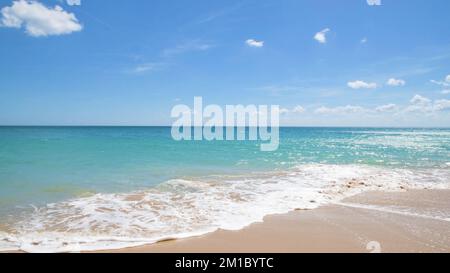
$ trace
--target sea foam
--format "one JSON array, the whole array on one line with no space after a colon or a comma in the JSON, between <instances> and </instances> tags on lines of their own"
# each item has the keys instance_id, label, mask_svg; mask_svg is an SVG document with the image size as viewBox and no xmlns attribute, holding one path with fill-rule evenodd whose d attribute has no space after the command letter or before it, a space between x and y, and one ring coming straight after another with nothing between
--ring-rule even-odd
<instances>
[{"instance_id":1,"label":"sea foam","mask_svg":"<svg viewBox=\"0 0 450 273\"><path fill-rule=\"evenodd\" d=\"M297 209L313 209L323 205L338 202L346 197L363 192L376 190L391 191L431 188L448 189L450 184L450 169L425 169L421 170L399 169L358 165L340 165L306 164L283 171L252 173L244 175L221 175L201 177L187 177L168 181L148 190L117 194L100 194L47 205L21 217L8 226L8 232L0 232L0 251L20 250L28 252L72 252L124 248L154 243L163 240L197 236L220 229L229 230L239 230L253 223L262 221L266 215L285 213Z\"/></svg>"}]
</instances>

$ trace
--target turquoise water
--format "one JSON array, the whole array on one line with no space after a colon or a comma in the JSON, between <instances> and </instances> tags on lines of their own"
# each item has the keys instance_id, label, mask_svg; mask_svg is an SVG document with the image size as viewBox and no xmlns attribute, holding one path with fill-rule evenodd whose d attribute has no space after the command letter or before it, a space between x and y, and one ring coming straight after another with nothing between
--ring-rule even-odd
<instances>
[{"instance_id":1,"label":"turquoise water","mask_svg":"<svg viewBox=\"0 0 450 273\"><path fill-rule=\"evenodd\" d=\"M280 134L280 147L278 151L269 153L260 151L258 142L194 141L179 142L172 140L169 127L0 127L0 199L3 209L16 205L42 204L89 193L129 191L149 187L177 177L238 172L287 168L304 163L345 164L366 164L370 165L416 167L422 168L433 167L445 167L450 160L450 129L395 129L353 128L282 128Z\"/></svg>"},{"instance_id":2,"label":"turquoise water","mask_svg":"<svg viewBox=\"0 0 450 273\"><path fill-rule=\"evenodd\" d=\"M232 181L254 179L254 175L268 178L276 176L287 177L285 173L295 169L297 175L305 175L305 170L312 171L311 166L315 166L313 171L333 173L334 168L353 166L348 172L358 175L359 171L376 170L382 172L388 171L417 173L428 182L447 182L450 165L450 129L403 129L381 128L282 128L280 132L280 149L275 152L261 152L259 142L218 141L214 142L198 141L187 141L177 142L172 140L169 127L0 127L0 214L4 222L33 208L44 208L50 204L57 204L72 200L86 200L102 194L124 194L157 189L166 193L167 189L161 189L167 182L178 179L201 181L212 175L218 176L217 181L223 181L233 176ZM338 180L340 176L323 178L327 180ZM299 170L303 165L309 168Z\"/></svg>"}]
</instances>

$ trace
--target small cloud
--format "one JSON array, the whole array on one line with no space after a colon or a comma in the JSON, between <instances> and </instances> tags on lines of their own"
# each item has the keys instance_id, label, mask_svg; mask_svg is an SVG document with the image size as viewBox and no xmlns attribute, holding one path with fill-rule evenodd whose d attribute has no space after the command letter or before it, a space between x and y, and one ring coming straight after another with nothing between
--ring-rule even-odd
<instances>
[{"instance_id":1,"label":"small cloud","mask_svg":"<svg viewBox=\"0 0 450 273\"><path fill-rule=\"evenodd\" d=\"M368 39L366 38L364 38L359 41L361 42L359 43L364 44L368 42Z\"/></svg>"},{"instance_id":2,"label":"small cloud","mask_svg":"<svg viewBox=\"0 0 450 273\"><path fill-rule=\"evenodd\" d=\"M441 91L441 94L445 95L450 94L450 90L448 89Z\"/></svg>"},{"instance_id":3,"label":"small cloud","mask_svg":"<svg viewBox=\"0 0 450 273\"><path fill-rule=\"evenodd\" d=\"M387 112L392 112L396 110L397 109L397 105L395 104L386 104L388 105L383 105L375 108L375 111L378 112L382 113Z\"/></svg>"},{"instance_id":4,"label":"small cloud","mask_svg":"<svg viewBox=\"0 0 450 273\"><path fill-rule=\"evenodd\" d=\"M299 113L297 114L305 113L306 111L306 109L304 107L300 106L296 106L293 110L294 113Z\"/></svg>"},{"instance_id":5,"label":"small cloud","mask_svg":"<svg viewBox=\"0 0 450 273\"><path fill-rule=\"evenodd\" d=\"M290 110L286 108L283 108L279 109L279 114L282 115L286 115L292 113L297 113L295 114L304 113L306 110L301 106L297 106L292 110Z\"/></svg>"},{"instance_id":6,"label":"small cloud","mask_svg":"<svg viewBox=\"0 0 450 273\"><path fill-rule=\"evenodd\" d=\"M247 39L245 43L250 47L254 47L259 48L263 47L265 42L263 41L259 41L252 39Z\"/></svg>"},{"instance_id":7,"label":"small cloud","mask_svg":"<svg viewBox=\"0 0 450 273\"><path fill-rule=\"evenodd\" d=\"M443 81L430 80L430 82L435 84L438 85L446 87L449 87L450 85L450 75L447 75Z\"/></svg>"},{"instance_id":8,"label":"small cloud","mask_svg":"<svg viewBox=\"0 0 450 273\"><path fill-rule=\"evenodd\" d=\"M326 28L321 31L315 34L314 39L320 43L325 44L327 41L326 34L331 30L328 28Z\"/></svg>"},{"instance_id":9,"label":"small cloud","mask_svg":"<svg viewBox=\"0 0 450 273\"><path fill-rule=\"evenodd\" d=\"M351 88L354 89L375 89L377 88L377 84L375 83L369 83L362 81L358 80L356 81L350 82L349 81L347 85Z\"/></svg>"},{"instance_id":10,"label":"small cloud","mask_svg":"<svg viewBox=\"0 0 450 273\"><path fill-rule=\"evenodd\" d=\"M83 27L78 21L74 14L65 11L61 6L57 5L53 8L45 6L39 2L33 1L20 0L16 1L13 1L12 5L1 9L0 27L19 28L24 27L27 34L34 37L69 34L73 32L81 31Z\"/></svg>"},{"instance_id":11,"label":"small cloud","mask_svg":"<svg viewBox=\"0 0 450 273\"><path fill-rule=\"evenodd\" d=\"M427 98L420 95L415 95L410 101L411 104L416 105L429 105L431 102L431 100Z\"/></svg>"},{"instance_id":12,"label":"small cloud","mask_svg":"<svg viewBox=\"0 0 450 273\"><path fill-rule=\"evenodd\" d=\"M419 95L415 95L410 101L410 105L406 107L403 111L403 112L408 113L420 112L421 113L429 113L433 111L432 102L431 100L425 97Z\"/></svg>"},{"instance_id":13,"label":"small cloud","mask_svg":"<svg viewBox=\"0 0 450 273\"><path fill-rule=\"evenodd\" d=\"M315 110L315 113L318 114L326 115L333 114L340 114L340 115L344 114L361 113L368 112L368 110L363 107L359 106L348 105L346 106L342 106L331 108L325 107L321 107Z\"/></svg>"},{"instance_id":14,"label":"small cloud","mask_svg":"<svg viewBox=\"0 0 450 273\"><path fill-rule=\"evenodd\" d=\"M380 6L381 4L381 0L367 0L367 4L370 6Z\"/></svg>"},{"instance_id":15,"label":"small cloud","mask_svg":"<svg viewBox=\"0 0 450 273\"><path fill-rule=\"evenodd\" d=\"M398 87L399 86L404 86L406 85L406 81L405 81L401 79L398 79L392 78L387 81L387 85L392 86Z\"/></svg>"},{"instance_id":16,"label":"small cloud","mask_svg":"<svg viewBox=\"0 0 450 273\"><path fill-rule=\"evenodd\" d=\"M430 82L435 84L438 85L446 87L449 87L450 86L450 82L444 81L442 81L430 80Z\"/></svg>"},{"instance_id":17,"label":"small cloud","mask_svg":"<svg viewBox=\"0 0 450 273\"><path fill-rule=\"evenodd\" d=\"M68 0L66 1L69 6L80 6L81 4L81 0Z\"/></svg>"}]
</instances>

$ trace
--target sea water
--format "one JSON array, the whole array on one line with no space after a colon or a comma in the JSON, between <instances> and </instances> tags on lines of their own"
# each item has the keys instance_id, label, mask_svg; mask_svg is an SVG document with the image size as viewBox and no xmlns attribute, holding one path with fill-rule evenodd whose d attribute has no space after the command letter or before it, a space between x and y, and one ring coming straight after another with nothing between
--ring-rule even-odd
<instances>
[{"instance_id":1,"label":"sea water","mask_svg":"<svg viewBox=\"0 0 450 273\"><path fill-rule=\"evenodd\" d=\"M282 213L297 209L313 209L325 204L337 202L348 196L365 191L378 190L393 191L411 188L450 188L450 129L378 128L280 128L280 148L274 152L262 152L257 141L174 141L169 127L0 127L0 250L20 250L32 252L79 251L127 247L157 242L161 240L199 235L219 229L236 230L263 219L267 214ZM440 218L450 219L450 213Z\"/></svg>"}]
</instances>

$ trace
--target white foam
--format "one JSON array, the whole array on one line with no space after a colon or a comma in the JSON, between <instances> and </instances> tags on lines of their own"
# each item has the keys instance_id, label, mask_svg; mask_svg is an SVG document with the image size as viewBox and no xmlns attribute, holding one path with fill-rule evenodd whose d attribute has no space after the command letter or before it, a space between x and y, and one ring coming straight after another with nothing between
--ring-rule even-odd
<instances>
[{"instance_id":1,"label":"white foam","mask_svg":"<svg viewBox=\"0 0 450 273\"><path fill-rule=\"evenodd\" d=\"M298 166L287 171L267 172L236 176L215 176L172 180L146 191L120 194L101 194L48 205L38 209L9 228L15 232L0 234L0 250L21 250L29 252L71 252L122 248L154 243L163 240L196 236L220 229L231 230L238 230L252 223L262 221L266 215L284 213L297 209L312 209L331 202L337 202L348 196L371 190L399 190L403 188L447 188L450 184L450 169L419 170L391 169L358 165L334 165L310 164Z\"/></svg>"}]
</instances>

